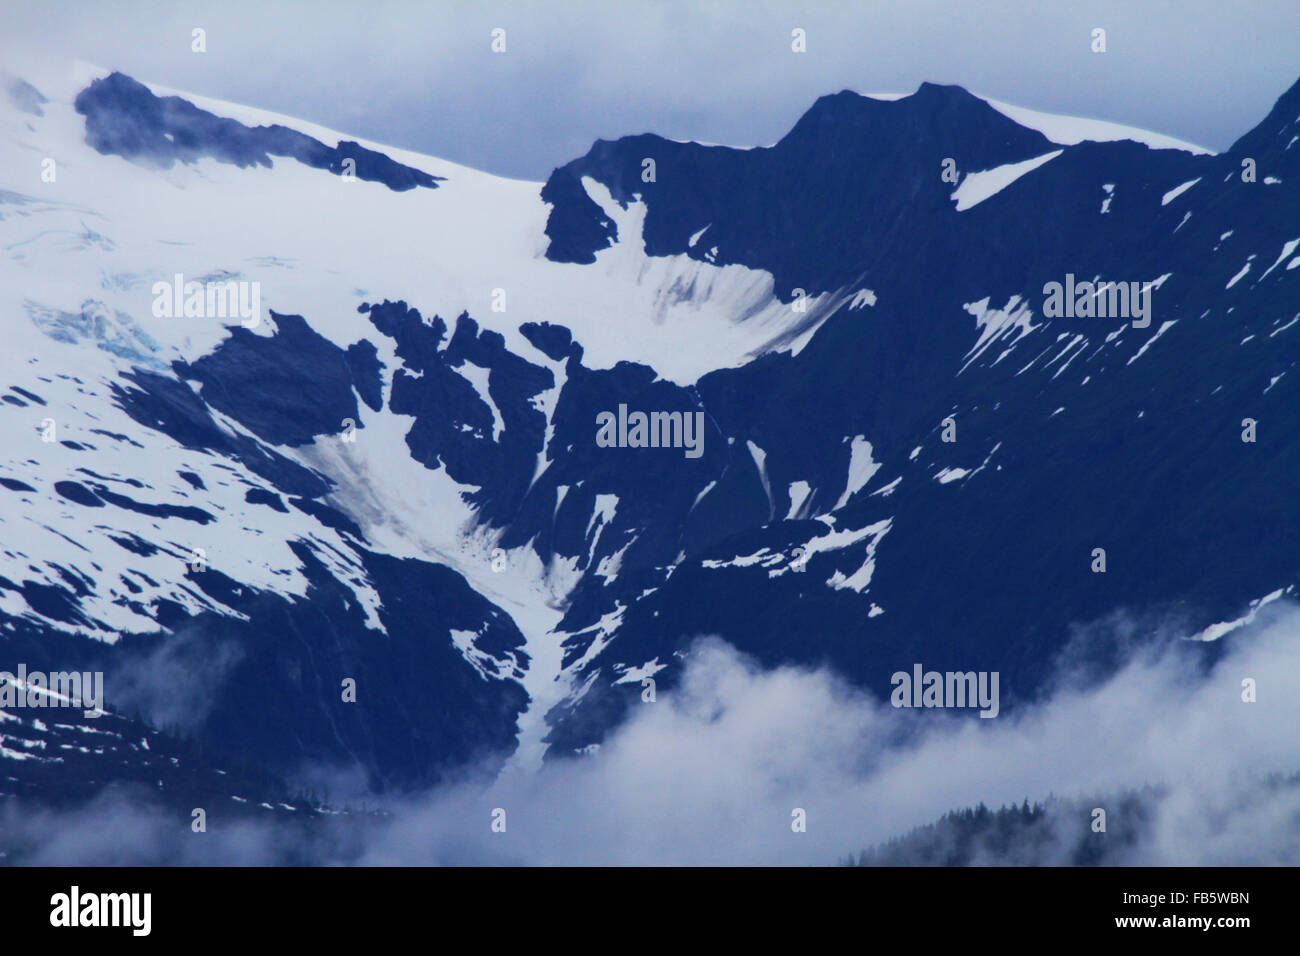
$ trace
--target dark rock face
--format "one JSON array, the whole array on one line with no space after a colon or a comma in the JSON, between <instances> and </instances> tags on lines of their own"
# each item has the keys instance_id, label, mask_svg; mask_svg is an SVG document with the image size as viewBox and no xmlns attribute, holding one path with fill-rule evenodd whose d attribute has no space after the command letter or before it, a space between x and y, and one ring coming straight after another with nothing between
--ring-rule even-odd
<instances>
[{"instance_id":1,"label":"dark rock face","mask_svg":"<svg viewBox=\"0 0 1300 956\"><path fill-rule=\"evenodd\" d=\"M560 625L572 694L549 714L551 757L602 741L641 693L626 671L657 660L660 689L674 685L684 651L698 635L718 635L765 664L823 664L882 698L896 669L999 670L1005 711L1035 697L1081 626L1126 610L1148 631L1171 622L1185 633L1225 619L1300 576L1300 505L1289 490L1300 467L1300 442L1241 440L1246 418L1271 437L1300 433L1300 272L1279 256L1297 234L1300 85L1225 155L1203 156L1124 141L1058 146L958 88L926 84L913 96L887 103L845 92L821 98L776 146L749 150L682 144L647 135L599 143L544 184L550 260L587 265L623 237L582 185L592 178L622 204L645 203L645 251L770 271L779 299L871 289L874 305L845 302L797 352L773 353L682 386L637 360L593 369L565 324L526 323L518 353L477 316L426 316L400 299L362 304L346 347L316 333L312 315L273 314L274 335L234 328L218 348L188 365L125 372L112 395L145 435L163 434L207 459L180 474L193 503L177 504L90 472L65 475L52 492L92 520L119 508L156 518L166 533L114 538L132 561L179 548L174 529L221 519L199 500L238 464L254 475L238 493L269 521L303 521L292 550L309 585L305 594L244 588L212 566L188 572L185 586L234 612L193 612L172 601L150 609L162 632L124 635L113 649L15 619L4 652L32 662L47 658L157 671L179 633L187 636L177 667L220 660L219 693L191 731L208 747L246 755L279 780L307 761L360 767L375 787L423 787L490 753L496 761L512 750L530 662L518 624L459 571L435 561L385 555L333 495L339 479L289 456L384 415L405 416L392 452L463 484L476 521L506 549L531 548L543 567L566 563L576 579ZM77 98L96 150L166 165L207 155L245 167L283 156L338 173L342 158L356 158L357 175L405 190L437 179L343 142L333 149L283 127L246 128L113 74ZM702 452L598 444L597 416L623 406L702 418ZM1152 285L1148 325L1123 316L1047 316L1045 286L1069 277ZM68 574L58 586L0 579L48 620L94 629L83 598L104 582ZM942 171L950 158L961 177L1059 152L980 203L958 211ZM1122 647L1089 645L1081 653L1103 671L1121 659ZM382 603L363 609L344 579L364 576ZM6 496L42 494L32 483L3 477ZM455 643L468 633L486 665L475 667ZM135 697L146 724L155 701L144 685ZM1091 571L1094 548L1105 548L1108 573ZM1219 648L1200 644L1186 652L1207 663ZM355 679L357 703L342 703L340 685ZM1258 165L1258 181L1242 181L1244 159ZM312 537L323 528L339 535L340 548ZM655 181L642 181L644 159L655 159Z\"/></svg>"},{"instance_id":2,"label":"dark rock face","mask_svg":"<svg viewBox=\"0 0 1300 956\"><path fill-rule=\"evenodd\" d=\"M358 179L379 182L398 192L422 186L436 189L439 178L397 163L383 154L365 148L354 142L342 141L332 148L302 133L278 125L251 128L233 120L214 116L179 97L156 97L147 87L122 73L114 73L91 84L75 100L77 111L86 117L87 141L99 152L169 168L176 162L191 163L204 156L242 167L271 165L271 156L287 156L312 167L340 174L350 170Z\"/></svg>"}]
</instances>

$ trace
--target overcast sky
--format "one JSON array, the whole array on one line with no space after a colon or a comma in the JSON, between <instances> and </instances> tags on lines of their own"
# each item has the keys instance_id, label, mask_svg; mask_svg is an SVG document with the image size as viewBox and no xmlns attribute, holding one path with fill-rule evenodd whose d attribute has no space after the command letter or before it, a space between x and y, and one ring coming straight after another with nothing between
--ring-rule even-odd
<instances>
[{"instance_id":1,"label":"overcast sky","mask_svg":"<svg viewBox=\"0 0 1300 956\"><path fill-rule=\"evenodd\" d=\"M865 92L910 92L923 80L955 84L1013 104L1142 126L1221 151L1263 117L1279 95L1300 77L1300 4L1291 0L807 0L799 3L731 0L685 3L640 0L468 2L457 0L267 0L98 2L0 0L0 63L18 69L27 57L82 59L149 81L298 116L380 142L406 147L504 175L543 180L553 167L586 152L592 140L639 132L734 145L765 145L778 139L818 95L847 88ZM1091 30L1107 30L1107 53L1091 52ZM191 30L206 29L207 53L191 52ZM806 30L807 53L791 52L791 30ZM491 52L491 30L506 30L506 52Z\"/></svg>"}]
</instances>

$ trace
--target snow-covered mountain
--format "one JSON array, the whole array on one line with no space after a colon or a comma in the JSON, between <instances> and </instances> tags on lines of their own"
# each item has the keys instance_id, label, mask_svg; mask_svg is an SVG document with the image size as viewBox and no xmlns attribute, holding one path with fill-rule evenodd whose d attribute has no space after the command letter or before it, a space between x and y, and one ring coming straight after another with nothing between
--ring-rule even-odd
<instances>
[{"instance_id":1,"label":"snow-covered mountain","mask_svg":"<svg viewBox=\"0 0 1300 956\"><path fill-rule=\"evenodd\" d=\"M267 807L310 765L362 772L372 789L420 788L464 769L528 768L599 745L653 679L669 690L696 635L718 635L765 663L821 663L882 698L899 667L1001 671L1004 709L1034 697L1077 626L1127 608L1211 637L1300 582L1300 508L1286 492L1300 464L1295 364L1300 348L1300 83L1225 154L1097 121L1046 116L928 83L909 96L826 95L774 146L738 150L642 135L602 142L540 183L509 180L287 118L81 66L66 74L8 79L0 116L0 305L8 334L0 465L0 669L105 671L105 707L124 746L95 766L96 779L137 778L149 735L171 730L203 746L175 756L218 772L237 758L264 771ZM0 733L11 789L41 793L70 731L100 718L69 715L57 740L30 710L10 710ZM641 411L700 421L699 447L604 447L600 416ZM1137 319L1080 313L1050 314L1045 287L1102 280L1146 290L1150 311ZM237 295L220 315L205 296L230 282Z\"/></svg>"}]
</instances>

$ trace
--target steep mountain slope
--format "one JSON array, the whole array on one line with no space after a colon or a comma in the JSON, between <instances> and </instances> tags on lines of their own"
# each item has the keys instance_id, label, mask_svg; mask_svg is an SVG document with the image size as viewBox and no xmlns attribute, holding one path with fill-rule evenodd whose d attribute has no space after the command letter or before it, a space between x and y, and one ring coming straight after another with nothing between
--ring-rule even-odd
<instances>
[{"instance_id":1,"label":"steep mountain slope","mask_svg":"<svg viewBox=\"0 0 1300 956\"><path fill-rule=\"evenodd\" d=\"M943 158L962 155L960 140L937 132L911 166L894 171L893 190L922 199L862 206L826 199L804 227L746 231L752 245L732 252L719 229L716 260L781 262L789 271L777 287L817 290L855 275L874 305L835 314L805 350L702 377L696 391L732 448L753 450L697 505L733 508L749 494L748 527L727 541L692 541L684 558L652 580L584 590L565 624L591 656L587 672L670 661L682 634L717 633L765 661L828 661L883 694L892 672L919 660L937 668L1001 670L1005 697L1029 698L1075 628L1122 609L1171 621L1186 634L1245 613L1251 602L1292 587L1296 574L1296 514L1282 499L1296 465L1293 328L1298 316L1295 151L1287 151L1300 119L1300 89L1293 88L1257 131L1220 157L1148 148L1131 142L1083 143L1065 149L965 211L939 175ZM1045 317L1043 287L1068 276L1150 285L1152 306L1147 319ZM583 701L593 720L569 719L567 741L582 745L640 690L610 688L597 679ZM659 203L671 211L693 177L680 175L644 187L648 225ZM793 162L779 179L783 194L815 196L827 177ZM934 90L966 113L955 122L970 129L999 116L959 91ZM644 142L602 152L602 176L637 168ZM618 614L618 639L602 650L603 632L588 629L599 614ZM908 101L846 101L868 114L912 108ZM679 225L681 234L724 217L711 210ZM1253 444L1241 440L1247 417L1270 431ZM1092 573L1093 548L1107 550L1107 574ZM1246 157L1258 164L1257 182L1241 181ZM737 219L752 218L754 204L735 201ZM839 235L860 232L851 259ZM1018 163L1039 145L993 159ZM950 415L955 442L941 440Z\"/></svg>"},{"instance_id":2,"label":"steep mountain slope","mask_svg":"<svg viewBox=\"0 0 1300 956\"><path fill-rule=\"evenodd\" d=\"M645 676L670 687L693 637L716 633L765 662L823 662L882 697L893 671L911 666L1002 671L1005 708L1032 697L1076 627L1125 608L1199 633L1295 586L1298 509L1284 492L1300 461L1294 433L1300 266L1300 84L1225 155L1039 132L962 89L926 84L909 97L824 96L774 147L740 150L637 136L599 144L541 184L510 181L265 113L82 69L11 86L1 117L0 300L9 328L0 521L0 668L104 669L106 709L255 760L286 780L320 768L362 772L372 789L423 787L468 766L488 773L597 745L641 695ZM1044 285L1070 277L1134 283L1151 291L1146 318L1046 315ZM597 424L621 407L702 422L700 450L601 446ZM184 308L189 283L237 285L250 315ZM1093 548L1106 549L1107 573L1093 573ZM1245 418L1257 421L1258 441L1241 441Z\"/></svg>"}]
</instances>

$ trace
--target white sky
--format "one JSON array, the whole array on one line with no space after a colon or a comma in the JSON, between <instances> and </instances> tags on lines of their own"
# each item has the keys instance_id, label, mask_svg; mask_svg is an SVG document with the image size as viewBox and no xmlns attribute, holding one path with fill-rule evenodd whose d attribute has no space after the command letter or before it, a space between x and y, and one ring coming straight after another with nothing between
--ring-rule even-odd
<instances>
[{"instance_id":1,"label":"white sky","mask_svg":"<svg viewBox=\"0 0 1300 956\"><path fill-rule=\"evenodd\" d=\"M738 145L768 144L779 138L819 94L845 89L910 92L923 80L954 84L1031 108L1114 120L1222 150L1257 122L1300 73L1300 4L1289 0L891 0L772 2L766 0L497 2L341 0L143 0L119 3L3 0L0 4L0 64L18 72L31 57L81 58L149 81L271 109L505 175L542 179L557 165L586 152L593 140L640 132ZM196 25L207 30L207 53L191 53L189 36ZM490 53L490 30L507 29L507 53ZM1108 53L1090 52L1092 28L1107 29ZM790 52L792 28L807 30L807 54Z\"/></svg>"}]
</instances>

